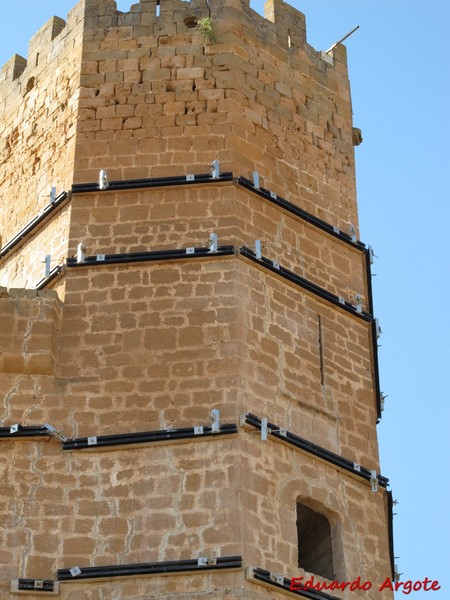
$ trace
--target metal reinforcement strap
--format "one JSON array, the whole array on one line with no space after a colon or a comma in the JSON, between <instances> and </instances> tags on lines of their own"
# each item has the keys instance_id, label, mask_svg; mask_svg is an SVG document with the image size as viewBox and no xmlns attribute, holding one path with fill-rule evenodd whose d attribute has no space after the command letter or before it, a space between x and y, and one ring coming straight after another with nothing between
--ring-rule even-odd
<instances>
[{"instance_id":1,"label":"metal reinforcement strap","mask_svg":"<svg viewBox=\"0 0 450 600\"><path fill-rule=\"evenodd\" d=\"M252 181L244 177L239 177L235 180L237 184L254 193L277 206L296 216L302 220L336 238L346 243L359 251L363 251L366 245L361 242L354 240L351 235L344 232L325 221L315 216L271 191L261 187L256 187Z\"/></svg>"},{"instance_id":2,"label":"metal reinforcement strap","mask_svg":"<svg viewBox=\"0 0 450 600\"><path fill-rule=\"evenodd\" d=\"M332 452L324 448L302 438L272 423L267 422L267 433L279 441L302 450L335 466L355 476L370 482L372 478L371 470L366 468L361 465ZM262 422L259 417L251 413L246 413L242 419L242 425L246 424L260 430L262 429ZM377 475L378 484L385 489L390 481L380 474Z\"/></svg>"},{"instance_id":3,"label":"metal reinforcement strap","mask_svg":"<svg viewBox=\"0 0 450 600\"><path fill-rule=\"evenodd\" d=\"M240 249L240 254L246 258L260 265L275 274L285 279L322 299L327 301L353 315L369 323L373 320L373 316L359 308L348 301L332 293L287 269L283 267L276 262L266 257L257 258L253 250L245 246Z\"/></svg>"},{"instance_id":4,"label":"metal reinforcement strap","mask_svg":"<svg viewBox=\"0 0 450 600\"><path fill-rule=\"evenodd\" d=\"M201 247L154 251L116 254L100 254L84 257L82 261L78 261L77 258L68 258L66 263L68 268L75 268L91 266L97 266L117 264L126 264L142 262L150 262L211 257L235 255L235 247L231 245L219 246L216 251L211 251L209 247Z\"/></svg>"},{"instance_id":5,"label":"metal reinforcement strap","mask_svg":"<svg viewBox=\"0 0 450 600\"><path fill-rule=\"evenodd\" d=\"M161 443L179 442L193 440L200 440L213 437L220 438L231 435L237 434L237 424L223 424L215 432L211 426L202 426L186 428L161 430L123 434L110 435L80 438L70 439L63 441L63 450L69 451L80 450L97 450L114 449L121 445L125 449L130 446L149 445Z\"/></svg>"},{"instance_id":6,"label":"metal reinforcement strap","mask_svg":"<svg viewBox=\"0 0 450 600\"><path fill-rule=\"evenodd\" d=\"M31 426L23 426L20 424L15 424L8 427L0 427L0 441L21 441L41 439L47 441L50 436L50 432L41 425Z\"/></svg>"},{"instance_id":7,"label":"metal reinforcement strap","mask_svg":"<svg viewBox=\"0 0 450 600\"><path fill-rule=\"evenodd\" d=\"M213 184L229 182L233 182L233 174L230 172L223 172L217 177L210 173L206 174L196 174L171 177L152 178L127 180L110 181L101 191L98 183L88 183L74 184L72 187L72 194L96 192L116 191L138 189L189 185L215 183Z\"/></svg>"},{"instance_id":8,"label":"metal reinforcement strap","mask_svg":"<svg viewBox=\"0 0 450 600\"><path fill-rule=\"evenodd\" d=\"M212 558L202 557L195 559L162 562L90 567L73 567L70 569L59 569L57 572L57 580L61 582L65 581L74 582L90 580L95 580L116 577L130 577L154 575L165 575L181 573L201 573L207 571L221 571L229 569L240 569L242 566L242 556L231 556Z\"/></svg>"},{"instance_id":9,"label":"metal reinforcement strap","mask_svg":"<svg viewBox=\"0 0 450 600\"><path fill-rule=\"evenodd\" d=\"M70 194L66 192L62 192L55 200L46 206L18 233L4 246L0 250L0 262L7 257L8 254L17 249L30 237L36 232L37 228L49 219L55 212L61 208L70 197Z\"/></svg>"}]
</instances>

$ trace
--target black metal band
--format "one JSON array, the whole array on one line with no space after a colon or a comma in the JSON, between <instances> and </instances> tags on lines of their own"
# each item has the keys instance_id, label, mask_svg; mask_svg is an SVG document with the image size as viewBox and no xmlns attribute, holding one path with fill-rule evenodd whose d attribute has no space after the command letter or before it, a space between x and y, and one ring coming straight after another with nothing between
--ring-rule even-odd
<instances>
[{"instance_id":1,"label":"black metal band","mask_svg":"<svg viewBox=\"0 0 450 600\"><path fill-rule=\"evenodd\" d=\"M186 428L140 432L135 433L100 436L93 438L77 438L64 440L62 446L64 450L81 450L88 449L93 450L111 447L158 443L165 442L175 442L214 437L221 438L228 435L237 434L237 424L223 424L217 433L213 432L211 426L203 426L201 432L197 432L195 427Z\"/></svg>"},{"instance_id":2,"label":"black metal band","mask_svg":"<svg viewBox=\"0 0 450 600\"><path fill-rule=\"evenodd\" d=\"M231 182L233 181L233 174L230 172L222 172L218 177L214 177L210 174L197 174L189 176L184 175L182 176L125 180L119 180L108 182L108 186L103 190L99 190L99 183L88 183L74 184L72 187L72 194L95 192L99 192L104 193L110 191L116 191L174 186L204 184Z\"/></svg>"},{"instance_id":3,"label":"black metal band","mask_svg":"<svg viewBox=\"0 0 450 600\"><path fill-rule=\"evenodd\" d=\"M302 438L272 423L268 423L268 433L278 440L304 451L330 463L339 468L367 481L371 481L371 474L370 470L354 462ZM257 429L261 430L261 419L250 412L245 415L245 423ZM377 474L378 483L381 487L386 488L390 480L379 474Z\"/></svg>"},{"instance_id":4,"label":"black metal band","mask_svg":"<svg viewBox=\"0 0 450 600\"><path fill-rule=\"evenodd\" d=\"M199 559L190 559L186 560L122 565L103 566L95 567L78 567L76 572L81 571L77 574L72 576L73 569L58 569L57 576L58 581L83 581L91 579L98 579L116 577L132 577L150 575L154 575L184 573L201 573L205 571L221 571L229 569L238 569L242 568L242 556L231 556L229 557L221 557L212 560L210 559L204 564L200 564Z\"/></svg>"},{"instance_id":5,"label":"black metal band","mask_svg":"<svg viewBox=\"0 0 450 600\"><path fill-rule=\"evenodd\" d=\"M17 234L4 246L0 250L0 262L11 252L16 249L29 237L34 234L36 229L51 217L58 210L63 206L70 196L67 192L62 192L54 201L48 205L37 215Z\"/></svg>"},{"instance_id":6,"label":"black metal band","mask_svg":"<svg viewBox=\"0 0 450 600\"><path fill-rule=\"evenodd\" d=\"M251 180L239 176L236 180L237 184L254 193L262 197L266 200L294 215L304 221L310 224L332 236L342 241L360 251L365 250L365 244L359 241L354 241L350 235L334 227L327 222L302 209L296 205L262 187L256 188Z\"/></svg>"}]
</instances>

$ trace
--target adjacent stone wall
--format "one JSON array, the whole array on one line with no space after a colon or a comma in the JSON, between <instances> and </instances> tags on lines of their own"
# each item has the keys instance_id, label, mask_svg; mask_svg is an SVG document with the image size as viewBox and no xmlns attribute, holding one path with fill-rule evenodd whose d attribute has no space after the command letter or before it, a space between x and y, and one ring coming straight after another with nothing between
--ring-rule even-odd
<instances>
[{"instance_id":1,"label":"adjacent stone wall","mask_svg":"<svg viewBox=\"0 0 450 600\"><path fill-rule=\"evenodd\" d=\"M36 287L37 283L45 278L45 256L50 255L52 269L59 264L63 264L68 254L68 239L70 219L70 204L63 207L46 223L42 226L37 227L36 231L20 248L11 250L0 263L0 285L14 287L32 289Z\"/></svg>"},{"instance_id":2,"label":"adjacent stone wall","mask_svg":"<svg viewBox=\"0 0 450 600\"><path fill-rule=\"evenodd\" d=\"M36 213L49 203L51 187L56 186L57 193L70 188L72 180L81 56L82 20L79 13L80 8L70 13L67 24L61 19L53 17L30 41L27 61L16 55L3 68L0 74L0 134L2 141L0 148L0 181L2 200L0 204L0 238L3 245L24 227Z\"/></svg>"}]
</instances>

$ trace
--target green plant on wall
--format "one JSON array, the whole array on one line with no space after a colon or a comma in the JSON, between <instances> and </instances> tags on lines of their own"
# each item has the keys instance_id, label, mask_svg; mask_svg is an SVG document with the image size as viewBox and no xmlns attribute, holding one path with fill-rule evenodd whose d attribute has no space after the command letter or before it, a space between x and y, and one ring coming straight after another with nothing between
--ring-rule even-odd
<instances>
[{"instance_id":1,"label":"green plant on wall","mask_svg":"<svg viewBox=\"0 0 450 600\"><path fill-rule=\"evenodd\" d=\"M197 26L203 35L205 39L211 43L215 42L215 35L213 30L212 19L209 17L205 17L205 18L198 20Z\"/></svg>"}]
</instances>

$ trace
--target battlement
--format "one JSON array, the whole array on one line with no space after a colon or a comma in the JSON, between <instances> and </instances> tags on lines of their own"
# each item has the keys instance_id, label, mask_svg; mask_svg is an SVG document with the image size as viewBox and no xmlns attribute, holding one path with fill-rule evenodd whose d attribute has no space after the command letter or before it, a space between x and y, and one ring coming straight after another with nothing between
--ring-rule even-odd
<instances>
[{"instance_id":1,"label":"battlement","mask_svg":"<svg viewBox=\"0 0 450 600\"><path fill-rule=\"evenodd\" d=\"M66 28L66 21L56 16L54 16L47 21L43 27L36 32L30 40L28 47L28 54L27 59L21 56L16 54L3 66L0 72L0 96L2 100L8 96L6 92L6 86L17 80L27 69L27 73L30 77L32 71L34 75L39 73L53 61L64 46L64 31Z\"/></svg>"}]
</instances>

